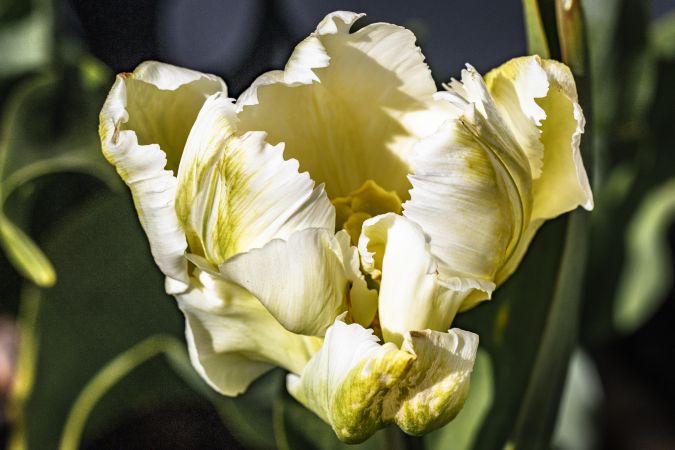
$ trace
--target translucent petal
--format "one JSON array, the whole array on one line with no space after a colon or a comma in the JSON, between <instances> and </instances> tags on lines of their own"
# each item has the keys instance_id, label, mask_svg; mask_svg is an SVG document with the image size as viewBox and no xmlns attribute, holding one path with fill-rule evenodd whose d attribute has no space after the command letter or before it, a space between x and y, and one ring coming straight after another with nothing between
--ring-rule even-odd
<instances>
[{"instance_id":1,"label":"translucent petal","mask_svg":"<svg viewBox=\"0 0 675 450\"><path fill-rule=\"evenodd\" d=\"M325 182L329 197L346 196L371 178L386 190L395 190L401 198L406 198L409 185L406 175L409 170L408 158L413 144L420 136L430 134L444 117L436 111L443 102L434 102L432 96L436 89L428 68L411 32L395 25L380 23L369 25L353 33L349 32L350 25L361 15L345 12L329 14L320 24L316 31L297 46L284 71L275 71L262 75L238 101L243 130L266 130L271 143L286 142L286 158L297 158L302 170L307 170L317 182Z\"/></svg>"},{"instance_id":2,"label":"translucent petal","mask_svg":"<svg viewBox=\"0 0 675 450\"><path fill-rule=\"evenodd\" d=\"M101 112L99 131L104 155L114 165L122 178L131 190L141 223L148 237L153 256L158 266L167 277L167 288L170 293L186 289L188 280L185 261L186 239L174 210L174 206L177 180L174 176L188 134L200 109L209 94L226 91L224 83L217 77L155 62L142 63L133 73L118 75Z\"/></svg>"}]
</instances>

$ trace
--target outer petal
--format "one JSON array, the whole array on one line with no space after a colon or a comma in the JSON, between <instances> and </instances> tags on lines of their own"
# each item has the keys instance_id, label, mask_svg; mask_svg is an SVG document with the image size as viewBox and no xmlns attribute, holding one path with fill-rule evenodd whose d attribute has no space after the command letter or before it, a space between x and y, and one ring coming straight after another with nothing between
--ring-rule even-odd
<instances>
[{"instance_id":1,"label":"outer petal","mask_svg":"<svg viewBox=\"0 0 675 450\"><path fill-rule=\"evenodd\" d=\"M242 393L253 380L276 365L295 373L300 373L311 356L320 347L321 339L296 335L284 329L250 293L237 286L195 269L195 284L187 291L176 296L178 303L186 318L186 335L191 361L198 373L216 390L225 395L233 396Z\"/></svg>"},{"instance_id":2,"label":"outer petal","mask_svg":"<svg viewBox=\"0 0 675 450\"><path fill-rule=\"evenodd\" d=\"M415 355L416 359L404 383L397 388L400 402L395 417L395 422L406 433L414 435L422 435L445 425L459 413L468 395L471 373L473 369L478 343L478 335L455 328L445 333L426 330L410 332L405 338L401 349Z\"/></svg>"},{"instance_id":3,"label":"outer petal","mask_svg":"<svg viewBox=\"0 0 675 450\"><path fill-rule=\"evenodd\" d=\"M298 163L293 160L286 161L283 157L283 146L272 147L265 142L265 134L260 132L245 133L242 137L236 137L237 120L234 108L229 99L217 94L208 99L201 111L189 136L178 173L179 183L176 210L188 235L191 251L204 256L216 267L234 254L262 247L273 239L286 239L295 231L313 227L334 229L335 213L322 188L314 188L314 183L306 173L298 173Z\"/></svg>"},{"instance_id":4,"label":"outer petal","mask_svg":"<svg viewBox=\"0 0 675 450\"><path fill-rule=\"evenodd\" d=\"M343 258L339 244L332 232L326 229L313 228L295 232L286 240L276 239L271 241L264 247L234 256L220 266L220 273L226 278L244 287L254 294L283 326L290 331L301 334L322 336L335 318L347 308L346 300L349 281L344 271Z\"/></svg>"},{"instance_id":5,"label":"outer petal","mask_svg":"<svg viewBox=\"0 0 675 450\"><path fill-rule=\"evenodd\" d=\"M580 152L580 141L584 128L585 120L577 99L576 87L570 70L563 64L550 60L544 60L537 56L514 59L491 71L486 77L486 82L498 108L516 134L533 168L533 202L531 220L511 258L500 270L496 278L497 284L501 283L515 270L537 230L544 221L581 206L591 210L594 202Z\"/></svg>"},{"instance_id":6,"label":"outer petal","mask_svg":"<svg viewBox=\"0 0 675 450\"><path fill-rule=\"evenodd\" d=\"M585 121L577 99L577 93L573 77L567 66L552 60L543 60L537 56L514 59L487 74L486 79L490 91L503 115L511 121L512 129L526 130L527 135L538 138L521 142L532 164L540 165L540 170L534 171L534 203L532 219L551 219L580 205L587 209L593 209L592 195L580 153L580 140Z\"/></svg>"},{"instance_id":7,"label":"outer petal","mask_svg":"<svg viewBox=\"0 0 675 450\"><path fill-rule=\"evenodd\" d=\"M403 337L408 331L425 329L444 330L448 329L458 309L465 299L481 287L476 280L452 280L456 283L450 288L439 282L436 263L430 252L430 247L422 230L417 224L402 216L390 213L374 217L365 222L359 243L359 250L362 256L364 270L380 281L379 304L379 320L385 342L403 343ZM495 287L488 283L483 288L490 291Z\"/></svg>"},{"instance_id":8,"label":"outer petal","mask_svg":"<svg viewBox=\"0 0 675 450\"><path fill-rule=\"evenodd\" d=\"M277 71L262 75L238 101L243 130L267 130L271 143L286 142L286 157L299 159L302 170L307 170L317 182L325 182L329 197L345 196L360 187L364 181L371 179L387 190L395 190L401 198L406 198L409 184L406 178L409 167L407 160L413 144L422 135L430 134L441 122L443 115L437 113L432 96L436 89L428 68L411 32L395 25L380 23L369 25L353 33L349 32L350 25L361 15L345 12L329 14L320 24L316 31L297 46L284 71Z\"/></svg>"},{"instance_id":9,"label":"outer petal","mask_svg":"<svg viewBox=\"0 0 675 450\"><path fill-rule=\"evenodd\" d=\"M409 434L422 434L444 425L456 415L461 408L468 392L470 374L473 367L478 340L475 334L456 329L444 333L425 331L406 334L401 351L390 342L380 346L372 332L356 324L347 325L339 318L328 331L322 348L309 362L300 376L290 374L287 379L288 390L298 400L331 425L339 438L348 443L362 442L379 428L393 421Z\"/></svg>"},{"instance_id":10,"label":"outer petal","mask_svg":"<svg viewBox=\"0 0 675 450\"><path fill-rule=\"evenodd\" d=\"M434 135L424 140L417 146L414 161L414 175L410 177L413 187L410 200L404 204L404 215L419 224L430 237L431 252L437 260L440 279L448 281L453 278L469 278L484 284L493 282L496 273L507 262L521 238L525 227L529 222L531 210L531 174L528 160L494 105L480 76L470 66L462 73L462 83L453 81L449 92L441 94L443 98L458 108L458 115L444 124Z\"/></svg>"},{"instance_id":11,"label":"outer petal","mask_svg":"<svg viewBox=\"0 0 675 450\"><path fill-rule=\"evenodd\" d=\"M334 325L328 329L322 349L314 356L300 376L289 375L287 379L288 390L294 397L331 425L339 438L345 442L356 443L363 441L385 424L383 405L385 397L396 384L402 380L412 364L414 357L409 353L400 351L394 344L379 345L371 330L367 330L356 324L348 325L337 319Z\"/></svg>"},{"instance_id":12,"label":"outer petal","mask_svg":"<svg viewBox=\"0 0 675 450\"><path fill-rule=\"evenodd\" d=\"M157 264L167 277L167 289L171 292L183 290L187 287L186 265L183 255L186 248L185 237L174 211L176 180L172 172L176 170L186 139L199 110L209 94L226 91L224 83L217 77L154 62L147 62L140 65L132 74L119 74L100 113L100 126L99 131L104 155L116 167L119 174L131 190L141 223L149 239L152 253Z\"/></svg>"}]
</instances>

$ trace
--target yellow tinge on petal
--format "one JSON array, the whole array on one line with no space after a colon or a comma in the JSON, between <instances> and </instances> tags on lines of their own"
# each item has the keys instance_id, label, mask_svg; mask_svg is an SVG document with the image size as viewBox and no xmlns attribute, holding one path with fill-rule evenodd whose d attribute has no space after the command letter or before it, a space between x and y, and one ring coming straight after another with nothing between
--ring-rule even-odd
<instances>
[{"instance_id":1,"label":"yellow tinge on petal","mask_svg":"<svg viewBox=\"0 0 675 450\"><path fill-rule=\"evenodd\" d=\"M455 417L463 405L468 393L469 382L478 343L478 335L454 328L445 333L429 331L407 333L400 349L392 343L379 344L372 332L356 324L347 325L339 318L328 331L322 348L310 361L300 376L290 374L287 379L288 390L298 400L331 425L339 439L349 443L362 442L380 428L394 422L408 434L423 434L442 426Z\"/></svg>"}]
</instances>

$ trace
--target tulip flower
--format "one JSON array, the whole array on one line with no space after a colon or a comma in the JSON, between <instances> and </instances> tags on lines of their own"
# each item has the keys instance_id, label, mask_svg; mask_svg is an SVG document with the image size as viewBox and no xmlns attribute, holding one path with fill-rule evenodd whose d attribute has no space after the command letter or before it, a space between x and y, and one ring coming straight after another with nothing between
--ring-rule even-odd
<instances>
[{"instance_id":1,"label":"tulip flower","mask_svg":"<svg viewBox=\"0 0 675 450\"><path fill-rule=\"evenodd\" d=\"M478 342L476 334L450 327L455 314L487 298L515 269L538 227L547 219L592 201L578 148L583 121L570 73L559 63L532 58L511 61L489 75L487 86L472 68L440 94L411 32L394 24L374 23L351 33L350 27L361 15L348 12L330 13L311 35L298 45L283 70L263 74L235 102L228 98L225 84L218 77L155 62L142 63L132 74L119 74L100 115L103 152L129 187L157 265L166 276L166 291L175 297L186 319L186 337L193 366L213 388L226 395L237 395L262 373L277 365L288 370L288 392L332 426L339 439L358 443L390 422L417 436L444 425L458 413L466 398Z\"/></svg>"}]
</instances>

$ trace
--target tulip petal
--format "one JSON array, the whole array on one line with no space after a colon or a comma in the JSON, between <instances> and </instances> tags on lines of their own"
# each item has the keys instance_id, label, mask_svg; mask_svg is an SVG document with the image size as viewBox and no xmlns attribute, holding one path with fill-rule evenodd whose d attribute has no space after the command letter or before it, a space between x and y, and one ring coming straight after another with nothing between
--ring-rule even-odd
<instances>
[{"instance_id":1,"label":"tulip petal","mask_svg":"<svg viewBox=\"0 0 675 450\"><path fill-rule=\"evenodd\" d=\"M416 358L403 383L396 388L400 394L400 405L395 417L395 423L406 433L414 435L422 435L445 425L459 413L469 393L470 377L474 364L478 343L478 335L460 329L454 328L445 333L427 330L410 332L405 338L401 350L414 354Z\"/></svg>"},{"instance_id":2,"label":"tulip petal","mask_svg":"<svg viewBox=\"0 0 675 450\"><path fill-rule=\"evenodd\" d=\"M176 210L187 234L191 252L203 256L216 267L235 254L262 247L273 239L287 239L294 231L312 227L334 229L335 213L322 188L314 188L314 183L306 173L298 173L298 164L295 160L284 161L282 144L274 147L265 142L265 134L261 132L249 132L240 137L235 135L237 125L236 112L230 100L217 94L208 99L201 111L189 136L178 173L179 184L176 205Z\"/></svg>"},{"instance_id":3,"label":"tulip petal","mask_svg":"<svg viewBox=\"0 0 675 450\"><path fill-rule=\"evenodd\" d=\"M476 280L453 280L454 284L439 282L436 263L430 252L430 246L421 228L417 224L402 216L390 213L371 218L365 222L359 244L364 269L376 279L380 279L379 303L378 314L384 340L399 345L403 342L403 337L408 331L425 329L442 330L448 329L458 309L466 298L478 291L488 295L485 291L491 292L494 286L488 282L484 287Z\"/></svg>"},{"instance_id":4,"label":"tulip petal","mask_svg":"<svg viewBox=\"0 0 675 450\"><path fill-rule=\"evenodd\" d=\"M216 390L224 395L233 396L241 394L254 379L277 365L295 373L300 373L313 354L320 347L321 339L296 335L284 329L250 293L240 287L195 268L194 282L190 289L176 296L179 306L186 318L186 335L191 361L198 373Z\"/></svg>"},{"instance_id":5,"label":"tulip petal","mask_svg":"<svg viewBox=\"0 0 675 450\"><path fill-rule=\"evenodd\" d=\"M532 173L535 179L533 187L534 193L533 220L553 218L580 205L589 210L593 207L592 193L580 153L580 141L584 128L584 117L578 102L576 88L572 74L567 66L555 61L542 59L537 56L514 58L486 75L486 82L502 115L511 121L512 129L527 130L530 139L521 143L532 163L540 167ZM533 153L538 161L532 162Z\"/></svg>"},{"instance_id":6,"label":"tulip petal","mask_svg":"<svg viewBox=\"0 0 675 450\"><path fill-rule=\"evenodd\" d=\"M528 161L496 109L479 74L469 66L462 74L462 83L453 80L449 91L440 96L458 108L458 115L444 123L436 133L418 144L413 164L415 173L410 178L412 183L411 200L404 204L404 215L419 224L430 237L431 253L437 260L440 279L448 281L455 278L476 280L485 285L492 283L497 270L506 263L521 237L525 226L529 221L531 202L531 177Z\"/></svg>"},{"instance_id":7,"label":"tulip petal","mask_svg":"<svg viewBox=\"0 0 675 450\"><path fill-rule=\"evenodd\" d=\"M321 350L311 359L300 376L291 374L287 378L287 388L295 398L332 426L339 439L349 443L357 443L366 439L386 423L384 418L385 398L392 388L403 378L413 362L413 355L399 350L392 344L379 345L377 337L373 333L357 324L347 325L339 319L328 330Z\"/></svg>"},{"instance_id":8,"label":"tulip petal","mask_svg":"<svg viewBox=\"0 0 675 450\"><path fill-rule=\"evenodd\" d=\"M578 102L574 79L569 69L557 61L541 59L538 55L513 59L487 74L486 83L502 116L510 125L528 157L533 172L533 202L530 222L512 256L496 276L496 281L499 285L514 272L536 232L546 219L550 219L581 206L589 210L593 208L593 197L580 152L580 142L584 129L585 120Z\"/></svg>"},{"instance_id":9,"label":"tulip petal","mask_svg":"<svg viewBox=\"0 0 675 450\"><path fill-rule=\"evenodd\" d=\"M148 237L155 262L167 277L167 289L170 294L187 288L187 266L183 256L186 248L185 236L174 210L176 183L175 173L186 139L196 117L207 96L217 92L225 92L226 88L222 80L214 76L155 62L147 62L140 65L133 73L118 75L101 112L99 130L104 156L116 167L119 174L131 190L141 223Z\"/></svg>"},{"instance_id":10,"label":"tulip petal","mask_svg":"<svg viewBox=\"0 0 675 450\"><path fill-rule=\"evenodd\" d=\"M277 320L288 330L299 334L322 336L338 315L347 309L346 299L349 282L345 273L341 249L331 230L318 228L310 228L293 233L287 240L277 239L271 241L263 247L239 254L229 259L220 266L220 273L226 278L244 287L256 296Z\"/></svg>"},{"instance_id":11,"label":"tulip petal","mask_svg":"<svg viewBox=\"0 0 675 450\"><path fill-rule=\"evenodd\" d=\"M336 233L336 237L341 253L345 274L351 286L347 302L350 316L352 320L366 328L370 326L374 319L377 313L378 303L378 291L369 288L363 274L360 269L361 267L358 248L351 246L351 239L348 232L341 230Z\"/></svg>"},{"instance_id":12,"label":"tulip petal","mask_svg":"<svg viewBox=\"0 0 675 450\"><path fill-rule=\"evenodd\" d=\"M366 439L379 428L395 421L408 434L422 434L444 425L455 417L463 405L467 395L478 343L478 335L455 328L445 333L426 330L406 333L401 350L391 343L379 344L372 331L357 324L345 324L341 315L327 331L323 346L312 358L300 376L292 374L287 377L287 391L331 426L340 440L350 443L357 443Z\"/></svg>"},{"instance_id":13,"label":"tulip petal","mask_svg":"<svg viewBox=\"0 0 675 450\"><path fill-rule=\"evenodd\" d=\"M316 181L325 183L329 198L345 196L357 189L367 180L372 179L386 190L395 190L401 198L406 198L410 186L406 176L409 170L408 157L416 140L432 132L443 119L435 110L442 102L435 102L432 97L436 89L429 70L411 32L395 25L380 23L369 25L353 33L349 32L350 25L362 15L345 12L329 14L320 24L316 31L297 46L284 71L275 71L262 75L238 100L242 130L266 130L271 143L286 142L286 158L297 158L302 170L307 170Z\"/></svg>"}]
</instances>

